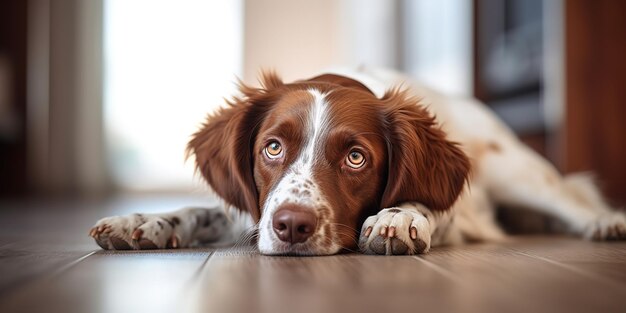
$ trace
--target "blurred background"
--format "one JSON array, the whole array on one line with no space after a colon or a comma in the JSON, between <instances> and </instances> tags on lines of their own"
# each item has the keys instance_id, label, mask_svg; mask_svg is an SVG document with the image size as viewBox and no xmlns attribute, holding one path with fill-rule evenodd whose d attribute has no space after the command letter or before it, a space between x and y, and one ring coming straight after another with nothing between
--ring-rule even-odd
<instances>
[{"instance_id":1,"label":"blurred background","mask_svg":"<svg viewBox=\"0 0 626 313\"><path fill-rule=\"evenodd\" d=\"M223 98L234 93L236 76L252 84L261 68L277 70L287 81L306 77L335 66L368 64L398 69L444 92L480 98L517 132L521 139L565 172L594 170L613 205L626 204L626 83L626 1L608 0L259 0L204 1L106 0L1 0L0 5L0 198L11 199L58 197L107 197L118 194L204 193L203 183L193 174L192 162L184 162L184 146L206 114L223 104Z\"/></svg>"}]
</instances>

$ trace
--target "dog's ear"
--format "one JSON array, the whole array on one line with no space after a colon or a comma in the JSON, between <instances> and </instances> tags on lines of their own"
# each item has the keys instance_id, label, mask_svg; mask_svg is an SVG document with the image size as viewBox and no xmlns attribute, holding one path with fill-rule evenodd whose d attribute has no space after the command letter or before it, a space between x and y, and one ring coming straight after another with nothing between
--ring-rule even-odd
<instances>
[{"instance_id":1,"label":"dog's ear","mask_svg":"<svg viewBox=\"0 0 626 313\"><path fill-rule=\"evenodd\" d=\"M187 146L187 155L195 155L196 168L202 175L215 192L227 203L243 211L248 211L255 221L259 220L258 194L253 176L252 151L259 125L275 102L272 95L271 91L280 88L283 84L279 77L272 73L262 73L261 88L253 88L240 83L240 90L242 95L228 102L227 107L209 115L199 131L193 134Z\"/></svg>"},{"instance_id":2,"label":"dog's ear","mask_svg":"<svg viewBox=\"0 0 626 313\"><path fill-rule=\"evenodd\" d=\"M383 208L390 207L409 201L418 202L433 210L446 210L450 208L459 195L469 175L470 165L468 158L459 148L456 143L451 142L446 139L445 132L438 128L434 119L415 99L407 97L406 92L395 89L387 92L382 99L383 110L387 126L387 139L389 160L387 180L387 184L381 202Z\"/></svg>"}]
</instances>

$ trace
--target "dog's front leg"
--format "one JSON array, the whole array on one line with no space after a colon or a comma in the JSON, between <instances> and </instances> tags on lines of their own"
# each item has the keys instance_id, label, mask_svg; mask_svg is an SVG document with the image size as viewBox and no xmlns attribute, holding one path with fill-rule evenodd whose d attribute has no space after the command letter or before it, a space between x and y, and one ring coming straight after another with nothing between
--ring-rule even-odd
<instances>
[{"instance_id":1,"label":"dog's front leg","mask_svg":"<svg viewBox=\"0 0 626 313\"><path fill-rule=\"evenodd\" d=\"M185 208L173 212L154 214L135 214L120 216L107 217L99 220L90 231L89 235L95 239L96 243L106 250L151 249L176 248L188 247L196 243L217 240L226 234L231 226L223 211L217 208L210 209L200 208Z\"/></svg>"},{"instance_id":2,"label":"dog's front leg","mask_svg":"<svg viewBox=\"0 0 626 313\"><path fill-rule=\"evenodd\" d=\"M431 238L437 229L442 224L450 221L444 214L435 214L430 210L424 206L418 203L405 203L397 207L387 208L382 210L376 215L368 217L363 224L359 242L359 247L362 252L366 254L395 255L410 255L427 253L431 246Z\"/></svg>"}]
</instances>

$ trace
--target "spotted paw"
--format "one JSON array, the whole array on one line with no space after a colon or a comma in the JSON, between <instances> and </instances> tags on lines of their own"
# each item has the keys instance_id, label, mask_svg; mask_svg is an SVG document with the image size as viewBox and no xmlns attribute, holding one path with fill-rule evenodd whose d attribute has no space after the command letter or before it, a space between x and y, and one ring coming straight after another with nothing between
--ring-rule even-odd
<instances>
[{"instance_id":1,"label":"spotted paw","mask_svg":"<svg viewBox=\"0 0 626 313\"><path fill-rule=\"evenodd\" d=\"M125 216L116 216L104 218L98 221L88 234L94 238L97 244L105 250L153 249L171 248L175 248L179 246L180 237L174 232L175 228L180 222L180 218L176 217L168 217L149 214L134 214Z\"/></svg>"},{"instance_id":2,"label":"spotted paw","mask_svg":"<svg viewBox=\"0 0 626 313\"><path fill-rule=\"evenodd\" d=\"M598 241L609 240L626 240L626 215L622 212L610 212L602 215L593 222L588 225L585 231L584 236L585 238Z\"/></svg>"},{"instance_id":3,"label":"spotted paw","mask_svg":"<svg viewBox=\"0 0 626 313\"><path fill-rule=\"evenodd\" d=\"M430 226L428 221L423 214L410 209L394 208L382 209L377 215L368 217L362 227L359 243L360 250L366 254L393 255L409 255L425 253L430 249Z\"/></svg>"},{"instance_id":4,"label":"spotted paw","mask_svg":"<svg viewBox=\"0 0 626 313\"><path fill-rule=\"evenodd\" d=\"M117 216L104 218L98 221L89 233L102 248L108 250L146 249L181 248L191 246L201 242L215 242L229 233L231 225L227 223L227 218L223 211L217 208L185 208L174 212L159 214L135 214L124 216Z\"/></svg>"}]
</instances>

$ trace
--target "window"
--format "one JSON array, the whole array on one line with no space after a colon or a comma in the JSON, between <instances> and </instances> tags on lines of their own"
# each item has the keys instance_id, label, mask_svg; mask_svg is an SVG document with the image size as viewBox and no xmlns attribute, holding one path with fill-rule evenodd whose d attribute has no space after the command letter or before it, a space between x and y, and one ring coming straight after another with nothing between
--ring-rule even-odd
<instances>
[{"instance_id":1,"label":"window","mask_svg":"<svg viewBox=\"0 0 626 313\"><path fill-rule=\"evenodd\" d=\"M235 91L235 77L241 74L242 46L242 7L240 1L199 1L109 0L105 2L104 29L104 52L105 94L104 115L108 157L114 181L121 189L142 191L157 190L179 190L191 188L194 182L193 161L184 162L184 152L187 141L208 113L223 104L223 99Z\"/></svg>"}]
</instances>

